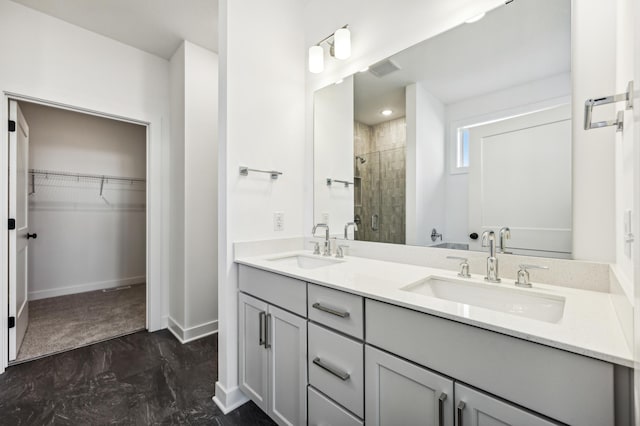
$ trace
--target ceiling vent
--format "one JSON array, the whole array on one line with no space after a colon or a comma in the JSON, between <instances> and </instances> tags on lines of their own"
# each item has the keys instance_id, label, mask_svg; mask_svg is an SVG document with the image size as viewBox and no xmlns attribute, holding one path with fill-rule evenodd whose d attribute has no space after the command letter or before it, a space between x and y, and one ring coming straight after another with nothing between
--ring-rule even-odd
<instances>
[{"instance_id":1,"label":"ceiling vent","mask_svg":"<svg viewBox=\"0 0 640 426\"><path fill-rule=\"evenodd\" d=\"M391 60L387 59L373 65L369 68L369 72L370 72L377 77L381 78L394 72L400 70L400 67Z\"/></svg>"}]
</instances>

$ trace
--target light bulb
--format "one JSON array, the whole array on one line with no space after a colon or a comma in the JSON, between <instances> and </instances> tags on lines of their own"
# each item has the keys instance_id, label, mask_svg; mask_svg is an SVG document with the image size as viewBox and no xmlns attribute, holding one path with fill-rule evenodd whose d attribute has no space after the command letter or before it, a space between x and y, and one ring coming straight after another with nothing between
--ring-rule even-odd
<instances>
[{"instance_id":1,"label":"light bulb","mask_svg":"<svg viewBox=\"0 0 640 426\"><path fill-rule=\"evenodd\" d=\"M386 110L382 110L381 113L384 116L390 116L393 112L393 111L389 109L384 109Z\"/></svg>"},{"instance_id":2,"label":"light bulb","mask_svg":"<svg viewBox=\"0 0 640 426\"><path fill-rule=\"evenodd\" d=\"M318 45L316 45L309 48L309 56L308 61L309 71L312 73L319 73L323 72L324 68L324 51L322 47Z\"/></svg>"},{"instance_id":3,"label":"light bulb","mask_svg":"<svg viewBox=\"0 0 640 426\"><path fill-rule=\"evenodd\" d=\"M341 28L336 31L334 35L334 54L337 59L345 59L349 58L351 54L351 50L350 31L346 28Z\"/></svg>"}]
</instances>

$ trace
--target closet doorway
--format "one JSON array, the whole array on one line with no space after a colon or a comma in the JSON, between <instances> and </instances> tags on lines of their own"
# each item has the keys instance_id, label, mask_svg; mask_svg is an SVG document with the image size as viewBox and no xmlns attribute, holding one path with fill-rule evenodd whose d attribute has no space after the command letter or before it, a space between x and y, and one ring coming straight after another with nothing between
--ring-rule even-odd
<instances>
[{"instance_id":1,"label":"closet doorway","mask_svg":"<svg viewBox=\"0 0 640 426\"><path fill-rule=\"evenodd\" d=\"M146 252L147 212L147 126L22 100L9 100L9 229L9 336L9 363L19 363L139 331L147 328Z\"/></svg>"}]
</instances>

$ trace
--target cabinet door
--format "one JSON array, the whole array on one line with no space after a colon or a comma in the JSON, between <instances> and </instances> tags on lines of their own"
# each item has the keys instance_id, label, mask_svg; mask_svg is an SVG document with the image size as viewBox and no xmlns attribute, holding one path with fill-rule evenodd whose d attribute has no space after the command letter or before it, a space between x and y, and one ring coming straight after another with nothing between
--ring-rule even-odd
<instances>
[{"instance_id":1,"label":"cabinet door","mask_svg":"<svg viewBox=\"0 0 640 426\"><path fill-rule=\"evenodd\" d=\"M240 388L261 410L267 411L268 381L268 351L265 347L265 336L267 309L267 303L241 293L239 299L239 374Z\"/></svg>"},{"instance_id":2,"label":"cabinet door","mask_svg":"<svg viewBox=\"0 0 640 426\"><path fill-rule=\"evenodd\" d=\"M456 383L455 386L456 426L555 426L559 424L545 419L515 406L463 385Z\"/></svg>"},{"instance_id":3,"label":"cabinet door","mask_svg":"<svg viewBox=\"0 0 640 426\"><path fill-rule=\"evenodd\" d=\"M270 390L269 407L267 412L279 425L305 425L307 420L307 400L306 396L307 378L307 320L270 305L268 310L267 323L267 346L269 350L269 376Z\"/></svg>"},{"instance_id":4,"label":"cabinet door","mask_svg":"<svg viewBox=\"0 0 640 426\"><path fill-rule=\"evenodd\" d=\"M365 376L366 388L365 392L366 422L369 426L423 425L432 426L453 426L453 381L449 379L367 345L365 349Z\"/></svg>"}]
</instances>

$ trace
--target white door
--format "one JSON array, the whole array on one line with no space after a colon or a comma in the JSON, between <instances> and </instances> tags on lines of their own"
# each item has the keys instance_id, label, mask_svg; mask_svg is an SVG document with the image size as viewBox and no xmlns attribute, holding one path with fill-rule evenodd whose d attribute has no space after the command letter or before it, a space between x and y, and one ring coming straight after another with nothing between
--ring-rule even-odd
<instances>
[{"instance_id":1,"label":"white door","mask_svg":"<svg viewBox=\"0 0 640 426\"><path fill-rule=\"evenodd\" d=\"M239 370L240 388L258 407L267 412L268 388L268 349L266 345L266 327L267 303L241 293L239 297Z\"/></svg>"},{"instance_id":2,"label":"white door","mask_svg":"<svg viewBox=\"0 0 640 426\"><path fill-rule=\"evenodd\" d=\"M28 164L29 142L29 128L17 102L12 100L9 103L9 120L15 123L15 129L10 128L9 137L9 218L15 220L15 229L9 230L9 313L10 321L14 321L14 326L9 329L9 361L15 360L23 340L28 324L28 231Z\"/></svg>"},{"instance_id":3,"label":"white door","mask_svg":"<svg viewBox=\"0 0 640 426\"><path fill-rule=\"evenodd\" d=\"M371 347L367 345L365 349L365 380L367 384L365 392L366 420L367 425L374 426L416 425L435 426L453 426L453 400L454 396L452 380L431 372L426 369Z\"/></svg>"},{"instance_id":4,"label":"white door","mask_svg":"<svg viewBox=\"0 0 640 426\"><path fill-rule=\"evenodd\" d=\"M560 424L550 421L512 405L460 384L456 383L455 388L456 425L463 426L556 426Z\"/></svg>"},{"instance_id":5,"label":"white door","mask_svg":"<svg viewBox=\"0 0 640 426\"><path fill-rule=\"evenodd\" d=\"M269 349L269 374L270 392L268 413L279 425L304 425L307 421L307 400L306 396L307 380L307 320L270 305L267 321L266 345Z\"/></svg>"},{"instance_id":6,"label":"white door","mask_svg":"<svg viewBox=\"0 0 640 426\"><path fill-rule=\"evenodd\" d=\"M483 231L492 230L497 233L503 226L511 229L511 239L506 241L507 250L519 254L541 255L555 257L569 257L572 250L572 177L571 114L569 104L475 127L469 128L469 233L481 235ZM480 251L480 239L470 241L470 249Z\"/></svg>"}]
</instances>

